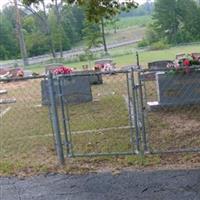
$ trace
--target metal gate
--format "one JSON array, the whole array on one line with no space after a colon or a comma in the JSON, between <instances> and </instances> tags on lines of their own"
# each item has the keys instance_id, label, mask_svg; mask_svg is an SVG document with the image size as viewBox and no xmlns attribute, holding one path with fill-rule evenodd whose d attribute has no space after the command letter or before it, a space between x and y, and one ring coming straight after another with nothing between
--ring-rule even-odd
<instances>
[{"instance_id":1,"label":"metal gate","mask_svg":"<svg viewBox=\"0 0 200 200\"><path fill-rule=\"evenodd\" d=\"M55 146L60 163L64 163L64 157L81 157L104 156L108 156L131 155L143 153L148 151L145 126L145 116L143 110L143 94L139 77L132 67L126 70L116 71L113 73L108 72L86 73L79 73L68 75L62 75L53 77L53 75L49 73L48 80L49 102L50 113L55 140ZM85 94L87 88L82 88L81 91L76 91L76 95L72 92L77 99L80 94L78 102L87 99L88 101L82 103L70 102L73 98L65 94L68 92L65 83L67 80L68 84L76 84L76 80L81 79L83 84L90 88ZM99 85L85 84L92 76L101 76L103 83ZM83 95L88 95L88 91L91 91L92 99L88 99Z\"/></svg>"}]
</instances>

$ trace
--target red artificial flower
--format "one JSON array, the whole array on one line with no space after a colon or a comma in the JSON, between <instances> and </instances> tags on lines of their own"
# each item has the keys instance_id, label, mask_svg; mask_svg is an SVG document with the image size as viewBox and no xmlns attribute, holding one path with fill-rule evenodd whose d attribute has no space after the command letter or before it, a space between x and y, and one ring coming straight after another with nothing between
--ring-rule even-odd
<instances>
[{"instance_id":1,"label":"red artificial flower","mask_svg":"<svg viewBox=\"0 0 200 200\"><path fill-rule=\"evenodd\" d=\"M68 67L62 66L60 66L58 67L53 70L53 74L55 75L62 74L70 74L72 71L72 69Z\"/></svg>"},{"instance_id":2,"label":"red artificial flower","mask_svg":"<svg viewBox=\"0 0 200 200\"><path fill-rule=\"evenodd\" d=\"M190 65L190 61L187 59L186 58L183 62L184 67L185 66L189 66Z\"/></svg>"}]
</instances>

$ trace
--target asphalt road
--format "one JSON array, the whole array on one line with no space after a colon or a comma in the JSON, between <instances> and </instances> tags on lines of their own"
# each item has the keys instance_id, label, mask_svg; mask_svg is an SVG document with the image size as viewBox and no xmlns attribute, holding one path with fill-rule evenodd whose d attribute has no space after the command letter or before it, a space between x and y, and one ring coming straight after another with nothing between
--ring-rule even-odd
<instances>
[{"instance_id":1,"label":"asphalt road","mask_svg":"<svg viewBox=\"0 0 200 200\"><path fill-rule=\"evenodd\" d=\"M50 174L46 176L40 176L19 180L16 178L0 178L1 193L0 200L200 200L200 170L184 170L182 171L164 171L142 172L123 172L118 175L113 175L110 173L105 173L82 175L60 175Z\"/></svg>"}]
</instances>

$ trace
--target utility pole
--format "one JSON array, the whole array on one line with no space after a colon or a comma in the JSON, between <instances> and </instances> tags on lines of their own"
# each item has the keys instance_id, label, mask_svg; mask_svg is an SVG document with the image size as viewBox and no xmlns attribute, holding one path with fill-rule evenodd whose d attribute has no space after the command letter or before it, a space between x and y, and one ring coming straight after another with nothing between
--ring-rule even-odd
<instances>
[{"instance_id":1,"label":"utility pole","mask_svg":"<svg viewBox=\"0 0 200 200\"><path fill-rule=\"evenodd\" d=\"M19 11L18 7L17 0L14 0L15 11L16 15L16 26L17 34L19 41L21 56L22 57L24 66L27 66L28 64L28 59L27 52L25 44L24 37L22 30L21 20Z\"/></svg>"}]
</instances>

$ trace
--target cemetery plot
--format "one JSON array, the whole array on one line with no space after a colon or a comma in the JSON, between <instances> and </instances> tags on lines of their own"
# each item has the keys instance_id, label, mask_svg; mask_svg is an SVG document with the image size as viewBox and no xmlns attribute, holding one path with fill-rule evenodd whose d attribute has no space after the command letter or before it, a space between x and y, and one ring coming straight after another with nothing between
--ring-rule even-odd
<instances>
[{"instance_id":1,"label":"cemetery plot","mask_svg":"<svg viewBox=\"0 0 200 200\"><path fill-rule=\"evenodd\" d=\"M200 98L199 94L200 86L200 72L192 72L189 74L178 73L176 74L171 74L164 72L156 72L156 79L153 81L144 81L146 99L147 103L147 111L149 123L149 138L150 150L153 152L164 152L199 151L200 143L200 125L199 121L200 117Z\"/></svg>"},{"instance_id":2,"label":"cemetery plot","mask_svg":"<svg viewBox=\"0 0 200 200\"><path fill-rule=\"evenodd\" d=\"M1 144L1 150L0 154L1 158L0 169L0 173L4 170L3 165L9 166L8 170L12 172L29 167L33 170L42 170L46 168L57 166L57 159L55 155L54 142L49 114L48 106L42 104L41 82L44 79L23 80L25 81L10 82L2 83L2 88L8 91L2 98L15 98L17 103L9 104L10 109L1 120L0 132ZM81 154L120 152L133 152L134 145L131 142L128 108L126 99L127 95L127 82L125 74L119 75L105 75L103 78L103 84L97 85L91 85L92 101L86 103L65 105L69 110L73 149L74 153ZM60 106L58 106L60 122L62 120ZM64 138L64 132L61 125L62 138Z\"/></svg>"}]
</instances>

